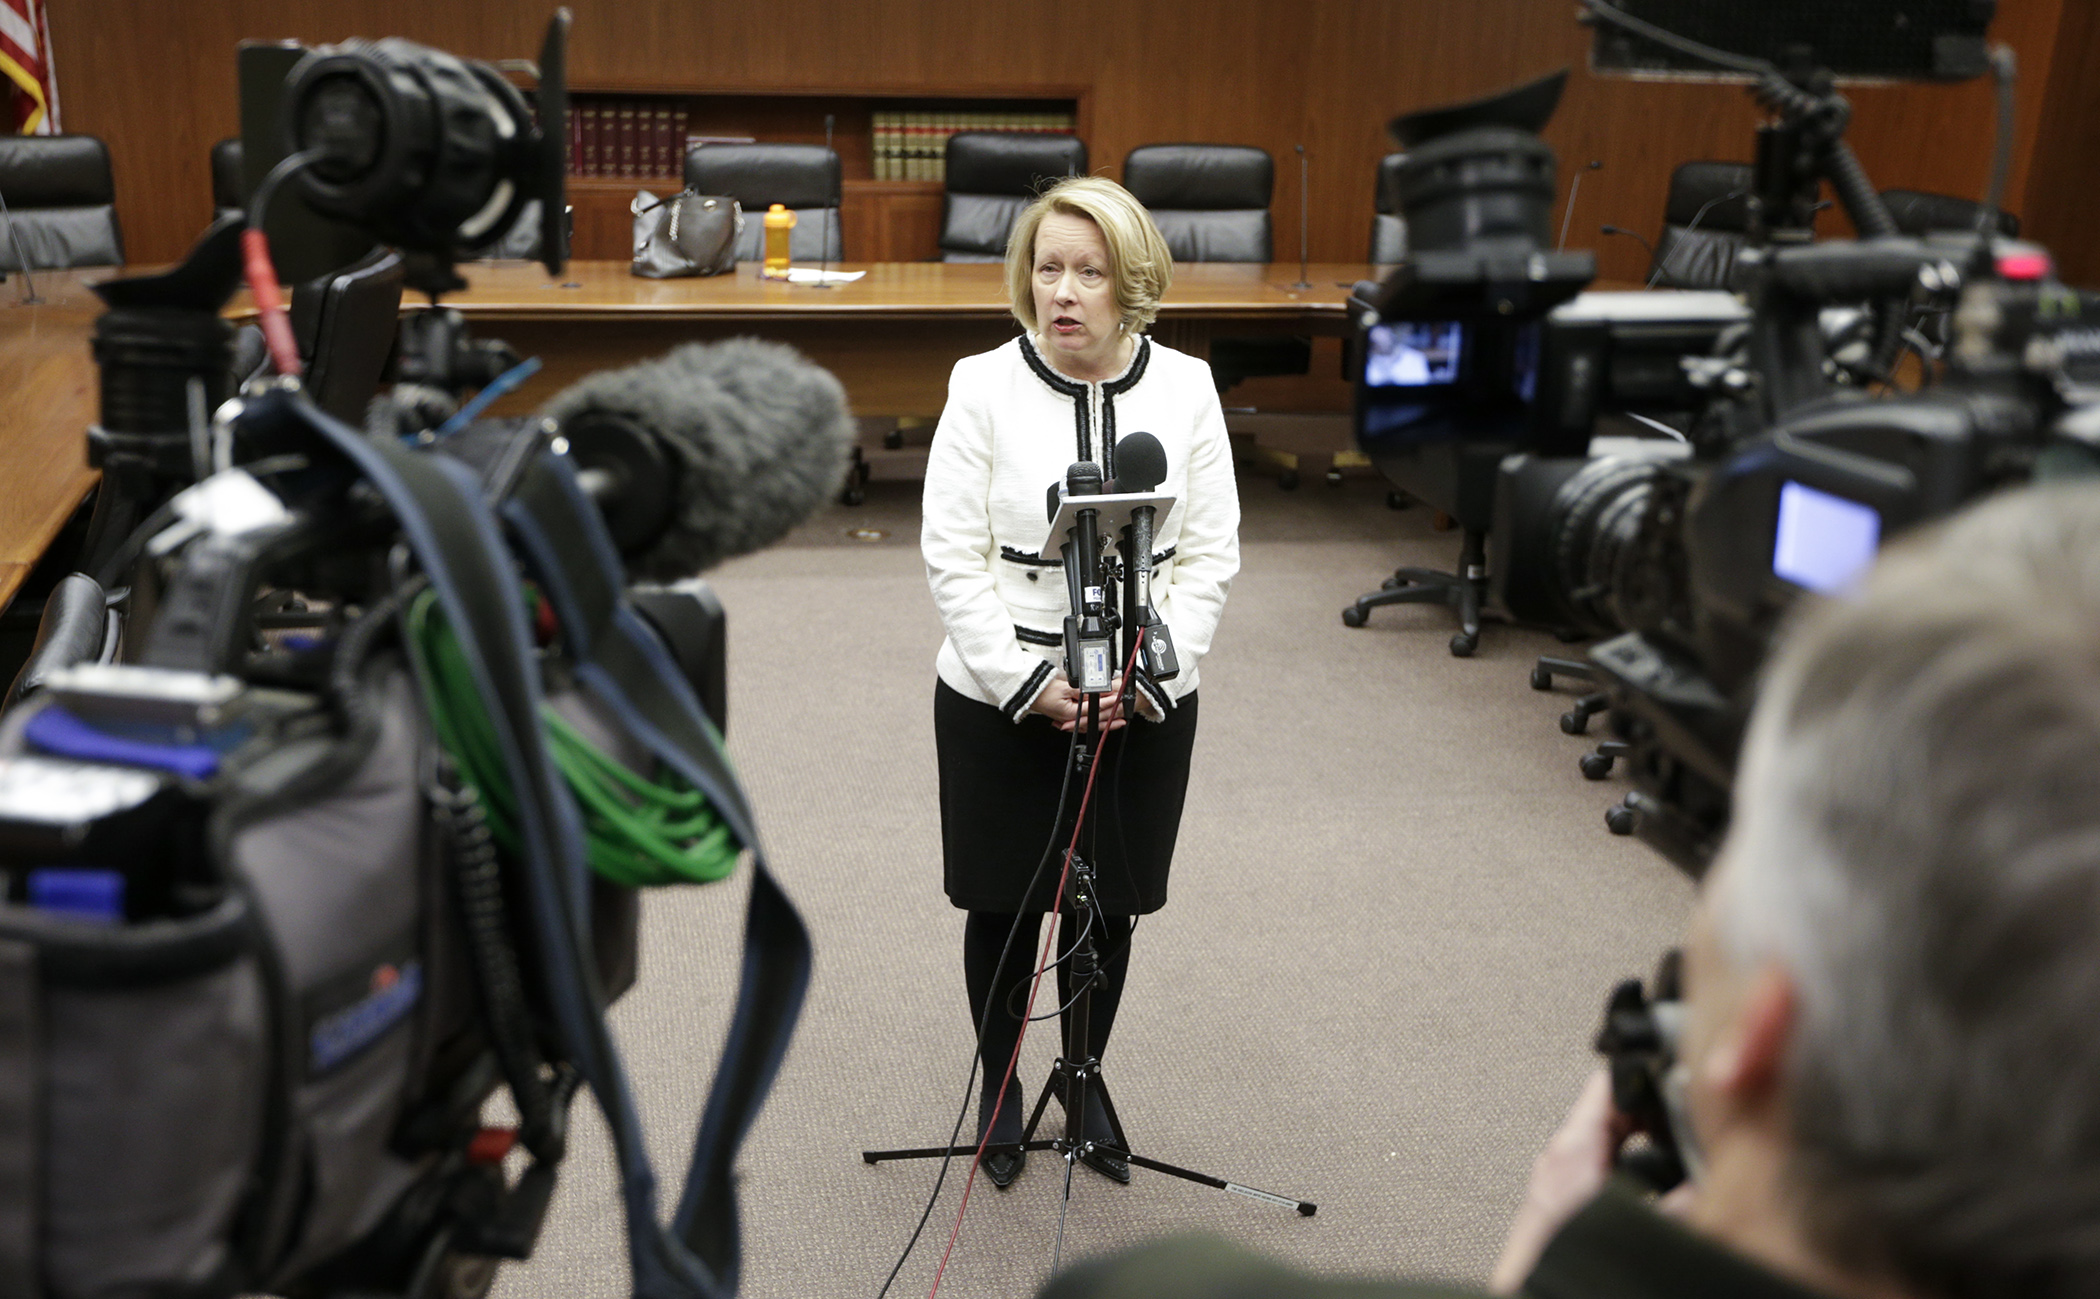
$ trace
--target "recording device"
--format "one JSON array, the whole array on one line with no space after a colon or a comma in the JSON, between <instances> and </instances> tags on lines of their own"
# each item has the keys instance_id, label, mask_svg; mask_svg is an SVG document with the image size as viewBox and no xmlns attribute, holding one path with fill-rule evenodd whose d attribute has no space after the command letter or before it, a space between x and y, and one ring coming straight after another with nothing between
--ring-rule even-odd
<instances>
[{"instance_id":1,"label":"recording device","mask_svg":"<svg viewBox=\"0 0 2100 1299\"><path fill-rule=\"evenodd\" d=\"M0 729L0 940L8 998L66 1034L0 1033L0 1058L29 1085L0 1095L0 1130L34 1133L34 1159L9 1174L40 1215L28 1255L0 1260L9 1293L471 1297L489 1289L497 1260L530 1256L565 1156L570 1101L587 1086L612 1132L637 1293L697 1299L733 1292L739 1269L733 1159L780 1062L808 981L807 930L765 866L746 799L720 749L720 617L701 590L633 586L607 519L617 519L638 570L665 578L773 540L842 479L851 430L837 383L799 359L746 345L688 349L606 385L584 381L531 420L476 420L468 407L413 439L382 395L365 431L331 415L294 378L266 375L233 389L221 309L242 275L240 229L222 223L170 272L107 282L95 346L106 400L90 445L105 468L97 583L79 577L90 611L117 593L121 636L56 636ZM429 289L532 161L516 106L456 60L381 43L317 60L281 98L307 114L286 135L321 150L334 205L366 236L417 241ZM603 1013L635 979L639 886L721 879L743 851L754 872L736 1013L670 1227L664 1225L639 1114ZM413 349L425 388L457 382L498 352L457 334ZM315 329L312 375L369 365L369 328ZM416 188L415 169L468 143L497 141L479 174ZM516 1126L484 1126L484 1104L507 1091ZM417 115L419 102L448 108L442 130ZM549 35L556 82L564 12Z\"/></svg>"},{"instance_id":2,"label":"recording device","mask_svg":"<svg viewBox=\"0 0 2100 1299\"><path fill-rule=\"evenodd\" d=\"M1646 985L1639 979L1626 979L1612 991L1593 1047L1606 1058L1614 1109L1629 1121L1629 1138L1614 1155L1618 1170L1659 1194L1698 1174L1698 1147L1691 1131L1685 1099L1689 1076L1678 1055L1685 1024L1681 949L1670 949L1660 958L1654 978Z\"/></svg>"},{"instance_id":3,"label":"recording device","mask_svg":"<svg viewBox=\"0 0 2100 1299\"><path fill-rule=\"evenodd\" d=\"M1064 497L1073 504L1072 523L1061 548L1068 593L1068 610L1062 630L1066 676L1082 693L1097 695L1110 690L1114 673L1112 637L1115 616L1104 596L1106 579L1101 566L1099 512L1086 499L1102 495L1103 477L1099 464L1083 460L1068 467Z\"/></svg>"},{"instance_id":4,"label":"recording device","mask_svg":"<svg viewBox=\"0 0 2100 1299\"><path fill-rule=\"evenodd\" d=\"M1690 873L1703 873L1727 827L1730 783L1759 668L1785 611L1804 593L1840 594L1889 538L1996 489L2045 473L2085 472L2094 462L2092 328L2081 297L2055 282L2046 252L1990 233L1805 243L1795 236L1800 176L1827 176L1863 231L1893 228L1840 134L1850 110L1813 65L1786 74L1721 51L1709 54L1755 76L1755 95L1777 115L1760 133L1759 219L1738 262L1745 314L1717 310L1690 336L1676 338L1679 412L1658 416L1674 436L1637 442L1601 439L1573 454L1512 456L1499 467L1494 516L1496 591L1511 615L1578 635L1610 636L1590 651L1635 788L1626 801L1633 830ZM1922 386L1893 396L1868 393L1917 334L1908 324L1921 312L1947 312L1953 339L1939 358L1922 348ZM1906 76L1948 76L1947 42L1912 46ZM1922 8L1893 2L1848 10L1881 22ZM1600 30L1624 8L1591 2ZM1774 186L1763 173L1776 168L1794 178ZM1625 409L1615 395L1599 409Z\"/></svg>"},{"instance_id":5,"label":"recording device","mask_svg":"<svg viewBox=\"0 0 2100 1299\"><path fill-rule=\"evenodd\" d=\"M565 256L566 48L569 14L564 8L550 21L539 59L536 102L530 104L497 68L400 39L356 40L304 51L293 45L243 47L243 159L252 203L263 178L286 157L304 157L289 181L308 212L287 215L288 229L260 213L275 246L299 248L299 222L307 222L324 264L303 263L298 253L279 254L286 280L305 280L350 260L359 241L391 244L408 260L410 286L434 294L464 287L453 266L495 247L531 201L539 204L541 260L551 275L561 275Z\"/></svg>"}]
</instances>

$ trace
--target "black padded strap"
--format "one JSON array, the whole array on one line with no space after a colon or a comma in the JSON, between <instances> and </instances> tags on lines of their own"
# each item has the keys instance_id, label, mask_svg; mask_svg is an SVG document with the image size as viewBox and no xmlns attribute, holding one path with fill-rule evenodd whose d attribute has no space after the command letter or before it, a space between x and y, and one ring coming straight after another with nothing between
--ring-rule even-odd
<instances>
[{"instance_id":1,"label":"black padded strap","mask_svg":"<svg viewBox=\"0 0 2100 1299\"><path fill-rule=\"evenodd\" d=\"M37 1247L38 1195L42 1182L38 1147L42 1139L40 1080L45 1064L41 1039L40 991L35 946L27 941L0 941L0 1294L33 1295L43 1293Z\"/></svg>"}]
</instances>

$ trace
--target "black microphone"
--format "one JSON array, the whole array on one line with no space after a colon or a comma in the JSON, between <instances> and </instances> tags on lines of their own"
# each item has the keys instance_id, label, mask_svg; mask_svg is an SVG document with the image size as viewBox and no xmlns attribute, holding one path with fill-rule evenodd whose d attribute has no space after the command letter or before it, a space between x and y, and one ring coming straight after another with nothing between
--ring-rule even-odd
<instances>
[{"instance_id":1,"label":"black microphone","mask_svg":"<svg viewBox=\"0 0 2100 1299\"><path fill-rule=\"evenodd\" d=\"M1571 188L1566 207L1557 251L1565 251L1569 231L1584 172L1576 171L1571 182ZM1601 170L1602 161L1593 159L1587 165L1587 171Z\"/></svg>"},{"instance_id":2,"label":"black microphone","mask_svg":"<svg viewBox=\"0 0 2100 1299\"><path fill-rule=\"evenodd\" d=\"M1142 627L1145 670L1156 680L1164 681L1178 675L1178 661L1169 629L1153 609L1150 598L1153 540L1156 526L1155 507L1145 506L1132 510L1130 526L1125 530L1124 564L1128 580L1125 587L1127 637L1136 635ZM1133 493L1152 493L1166 477L1167 465L1164 449L1159 440L1148 432L1133 432L1116 442L1117 491Z\"/></svg>"},{"instance_id":3,"label":"black microphone","mask_svg":"<svg viewBox=\"0 0 2100 1299\"><path fill-rule=\"evenodd\" d=\"M857 436L842 387L831 374L786 345L750 339L681 345L663 357L587 376L549 401L541 413L553 421L634 577L666 581L683 578L776 541L837 494L844 482Z\"/></svg>"},{"instance_id":4,"label":"black microphone","mask_svg":"<svg viewBox=\"0 0 2100 1299\"><path fill-rule=\"evenodd\" d=\"M1649 282L1651 288L1656 279L1666 273L1664 269L1657 260L1656 251L1652 243L1637 232L1627 228L1612 224L1606 224L1600 227L1600 233L1609 236L1622 236L1630 238L1641 245L1650 255L1651 265L1655 267L1656 272ZM1670 277L1674 286L1674 277Z\"/></svg>"},{"instance_id":5,"label":"black microphone","mask_svg":"<svg viewBox=\"0 0 2100 1299\"><path fill-rule=\"evenodd\" d=\"M1085 694L1107 693L1113 679L1112 653L1100 556L1097 508L1078 508L1062 549L1070 608L1064 622L1064 652L1066 678ZM1065 485L1066 497L1099 496L1103 489L1101 466L1088 460L1069 465Z\"/></svg>"}]
</instances>

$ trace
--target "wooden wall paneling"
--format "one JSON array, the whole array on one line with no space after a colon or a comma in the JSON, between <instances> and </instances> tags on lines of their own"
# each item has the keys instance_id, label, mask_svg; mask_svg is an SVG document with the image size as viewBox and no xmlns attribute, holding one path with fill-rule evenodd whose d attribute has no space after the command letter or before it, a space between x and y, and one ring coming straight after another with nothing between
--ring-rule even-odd
<instances>
[{"instance_id":1,"label":"wooden wall paneling","mask_svg":"<svg viewBox=\"0 0 2100 1299\"><path fill-rule=\"evenodd\" d=\"M1638 276L1647 254L1625 239L1598 244L1597 226L1608 221L1653 235L1670 166L1693 157L1747 158L1757 114L1740 88L1597 80L1583 72L1589 39L1566 0L1157 0L1141 7L1107 0L1068 0L1059 10L1052 38L1039 2L924 0L772 0L764 6L689 5L675 0L577 0L570 75L577 86L753 97L791 90L811 96L779 126L808 135L806 109L826 97L984 86L990 97L1080 91L1080 112L1095 172L1117 177L1124 154L1139 144L1182 140L1250 143L1268 149L1279 163L1275 208L1278 252L1294 254L1300 235L1293 144L1306 144L1311 164L1310 253L1315 260L1357 259L1365 253L1376 161L1390 147L1382 126L1396 112L1476 96L1568 64L1579 69L1547 137L1568 164L1605 163L1584 186L1571 243L1597 245L1606 277ZM105 137L115 156L120 211L134 261L176 258L209 217L208 145L236 129L233 47L241 37L334 40L351 34L404 36L475 58L531 56L551 6L542 0L493 0L454 8L387 0L232 0L216 5L144 6L124 0L51 0L51 23L68 128ZM1882 185L1980 194L1990 131L1987 87L1861 89L1856 141L1871 175ZM2077 84L2048 74L2063 14L2080 12L2082 40L2092 43L2086 0L2002 0L1998 34L2019 50L2025 70L2018 193L2071 209L2048 184L2026 180L2046 89L2054 87L2052 141L2072 143L2093 112ZM2100 245L2100 222L2063 237Z\"/></svg>"},{"instance_id":2,"label":"wooden wall paneling","mask_svg":"<svg viewBox=\"0 0 2100 1299\"><path fill-rule=\"evenodd\" d=\"M2058 258L2060 273L2067 283L2100 289L2100 220L2095 219L2096 202L2089 178L2100 155L2100 6L2080 2L2065 5L2055 57L2044 84L2031 67L2022 67L2023 103L2040 100L2037 136L2024 186L2015 186L2012 192L2020 197L2014 205L2024 218L2023 235L2049 246Z\"/></svg>"},{"instance_id":3,"label":"wooden wall paneling","mask_svg":"<svg viewBox=\"0 0 2100 1299\"><path fill-rule=\"evenodd\" d=\"M846 260L875 262L936 260L939 255L939 239L943 210L943 187L936 182L870 181L847 182L840 219Z\"/></svg>"}]
</instances>

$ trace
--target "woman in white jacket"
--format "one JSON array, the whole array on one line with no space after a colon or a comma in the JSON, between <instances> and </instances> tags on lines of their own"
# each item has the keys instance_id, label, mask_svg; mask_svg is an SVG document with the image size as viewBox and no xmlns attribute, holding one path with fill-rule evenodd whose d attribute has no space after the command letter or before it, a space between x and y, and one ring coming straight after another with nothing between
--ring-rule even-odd
<instances>
[{"instance_id":1,"label":"woman in white jacket","mask_svg":"<svg viewBox=\"0 0 2100 1299\"><path fill-rule=\"evenodd\" d=\"M1113 480L1118 438L1143 430L1163 444L1168 472L1158 490L1177 499L1155 535L1153 599L1179 653L1180 675L1161 683L1139 672L1135 723L1104 696L1102 750L1091 809L1104 933L1087 1043L1066 1043L1067 1053L1100 1056L1112 1026L1127 967L1133 918L1163 906L1196 726L1198 675L1238 564L1239 509L1226 431L1208 365L1144 337L1172 275L1171 255L1148 213L1125 189L1102 178L1060 181L1024 212L1011 236L1005 270L1020 338L957 363L927 465L922 550L947 637L938 655L935 704L946 892L965 911L965 973L985 1074L978 1129L998 1143L1020 1140L1024 1099L1018 1084L998 1091L1014 1051L1043 913L1053 905L1059 864L1049 844L1081 698L1057 669L1067 597L1060 559L1041 556L1046 490L1076 461L1094 461ZM1023 1156L987 1157L986 1173L1003 1188L1019 1173ZM1107 1152L1086 1160L1100 1173L1127 1182L1128 1165ZM1086 1135L1105 1142L1110 1128L1094 1092ZM1059 1005L1071 1001L1069 962L1059 965Z\"/></svg>"}]
</instances>

